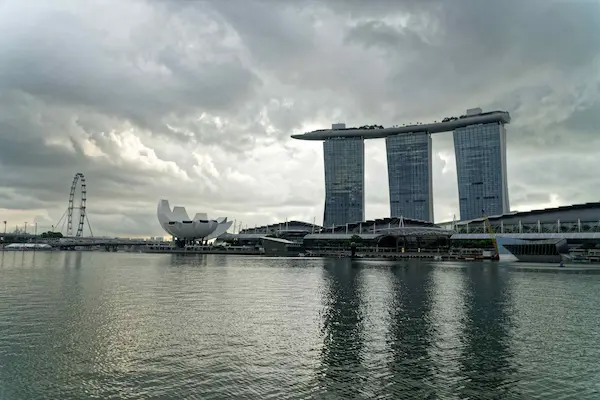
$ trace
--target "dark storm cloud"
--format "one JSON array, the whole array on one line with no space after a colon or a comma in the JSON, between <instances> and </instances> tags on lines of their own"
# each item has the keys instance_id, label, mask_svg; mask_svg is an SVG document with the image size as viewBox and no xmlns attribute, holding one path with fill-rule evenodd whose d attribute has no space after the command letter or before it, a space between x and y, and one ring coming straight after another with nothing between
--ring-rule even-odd
<instances>
[{"instance_id":1,"label":"dark storm cloud","mask_svg":"<svg viewBox=\"0 0 600 400\"><path fill-rule=\"evenodd\" d=\"M28 25L11 33L11 38L2 52L4 64L0 78L0 87L5 91L15 90L27 93L46 102L79 108L86 107L106 116L126 119L141 128L152 130L156 133L168 132L162 119L171 115L183 116L199 109L210 111L234 109L243 103L259 82L256 76L241 64L234 54L213 58L203 55L203 51L215 49L208 45L192 53L181 40L187 39L186 35L167 30L166 35L172 35L172 43L157 43L157 47L148 52L138 51L134 48L121 51L111 48L115 43L107 42L105 28L88 25L89 21L71 12L51 10L35 19L35 29ZM194 40L221 42L222 37L199 35ZM177 23L166 21L167 25Z\"/></svg>"},{"instance_id":2,"label":"dark storm cloud","mask_svg":"<svg viewBox=\"0 0 600 400\"><path fill-rule=\"evenodd\" d=\"M348 33L348 40L361 43L366 47L377 46L394 55L401 64L398 72L390 81L391 86L401 86L403 95L418 100L414 103L421 107L428 103L441 110L444 106L440 103L448 101L450 96L465 98L477 96L484 107L495 101L493 95L499 95L504 91L514 91L519 78L548 68L568 71L573 68L592 62L600 52L600 43L596 39L600 34L600 3L587 1L578 2L520 1L484 2L439 2L425 1L419 11L421 18L408 17L403 26L393 26L388 22L375 19L357 23ZM408 10L415 11L416 4L409 2ZM512 104L504 104L504 108L511 108ZM403 9L402 2L398 2L398 8ZM557 82L544 82L549 86ZM532 78L531 83L540 84Z\"/></svg>"},{"instance_id":3,"label":"dark storm cloud","mask_svg":"<svg viewBox=\"0 0 600 400\"><path fill-rule=\"evenodd\" d=\"M254 223L293 216L306 219L322 214L322 163L321 144L290 142L289 133L342 121L352 124L376 123L386 125L440 119L473 106L509 110L514 117L509 132L509 174L512 206L547 204L559 193L564 203L596 198L596 156L600 90L600 2L539 0L478 1L406 0L218 1L44 2L33 8L14 0L0 5L0 209L35 210L37 221L54 222L65 209L72 176L83 171L88 181L90 219L99 231L123 234L162 234L154 220L155 201L164 196L193 210L214 212ZM455 170L450 158L451 134L435 137L436 213L439 219L450 219L456 208ZM388 215L385 155L382 142L368 144L368 218Z\"/></svg>"}]
</instances>

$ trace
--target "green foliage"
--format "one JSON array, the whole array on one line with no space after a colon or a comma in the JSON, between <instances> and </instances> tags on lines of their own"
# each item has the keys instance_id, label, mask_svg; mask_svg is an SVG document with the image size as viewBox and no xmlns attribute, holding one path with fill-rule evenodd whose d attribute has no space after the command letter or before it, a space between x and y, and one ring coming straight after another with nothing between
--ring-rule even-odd
<instances>
[{"instance_id":1,"label":"green foliage","mask_svg":"<svg viewBox=\"0 0 600 400\"><path fill-rule=\"evenodd\" d=\"M362 238L359 235L355 234L351 236L350 241L353 242L358 243L362 242Z\"/></svg>"},{"instance_id":2,"label":"green foliage","mask_svg":"<svg viewBox=\"0 0 600 400\"><path fill-rule=\"evenodd\" d=\"M56 238L56 239L64 237L62 236L64 235L60 232L56 232L48 231L41 234L40 237L43 238L51 239Z\"/></svg>"}]
</instances>

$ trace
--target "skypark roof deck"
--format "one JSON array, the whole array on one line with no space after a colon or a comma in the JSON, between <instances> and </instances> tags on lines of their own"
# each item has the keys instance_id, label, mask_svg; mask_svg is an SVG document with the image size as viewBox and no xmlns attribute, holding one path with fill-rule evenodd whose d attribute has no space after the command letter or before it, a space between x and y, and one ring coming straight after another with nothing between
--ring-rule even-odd
<instances>
[{"instance_id":1,"label":"skypark roof deck","mask_svg":"<svg viewBox=\"0 0 600 400\"><path fill-rule=\"evenodd\" d=\"M464 115L460 117L444 118L443 122L438 122L397 127L384 128L380 126L375 126L355 128L333 129L324 129L302 134L292 135L291 137L295 139L306 140L324 140L336 137L362 137L365 139L378 139L398 134L423 132L426 133L438 133L452 131L456 129L472 125L492 123L497 122L506 124L510 123L511 118L508 112L504 111L494 111L470 115Z\"/></svg>"}]
</instances>

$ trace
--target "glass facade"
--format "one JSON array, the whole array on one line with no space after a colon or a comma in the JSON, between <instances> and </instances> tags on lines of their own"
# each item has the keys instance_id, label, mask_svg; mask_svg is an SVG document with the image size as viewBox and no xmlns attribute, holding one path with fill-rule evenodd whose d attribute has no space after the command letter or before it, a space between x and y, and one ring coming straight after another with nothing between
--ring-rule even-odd
<instances>
[{"instance_id":1,"label":"glass facade","mask_svg":"<svg viewBox=\"0 0 600 400\"><path fill-rule=\"evenodd\" d=\"M496 215L509 212L509 206L506 163L506 131L502 123L490 123L489 124L473 125L457 129L453 132L457 172L459 196L460 220L466 220L480 218L483 214L490 215Z\"/></svg>"},{"instance_id":2,"label":"glass facade","mask_svg":"<svg viewBox=\"0 0 600 400\"><path fill-rule=\"evenodd\" d=\"M333 138L323 141L325 178L325 202L323 223L325 227L344 225L348 223L364 221L364 139L360 138Z\"/></svg>"},{"instance_id":3,"label":"glass facade","mask_svg":"<svg viewBox=\"0 0 600 400\"><path fill-rule=\"evenodd\" d=\"M423 132L417 132L390 136L386 137L386 145L388 172L390 205L390 217L403 217L428 221L433 221L432 176L431 138L430 134Z\"/></svg>"}]
</instances>

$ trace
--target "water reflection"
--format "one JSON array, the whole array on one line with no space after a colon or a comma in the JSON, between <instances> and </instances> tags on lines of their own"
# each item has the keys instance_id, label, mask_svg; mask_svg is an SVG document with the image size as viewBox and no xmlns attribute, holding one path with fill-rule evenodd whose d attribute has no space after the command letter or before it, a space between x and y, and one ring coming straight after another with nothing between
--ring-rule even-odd
<instances>
[{"instance_id":1,"label":"water reflection","mask_svg":"<svg viewBox=\"0 0 600 400\"><path fill-rule=\"evenodd\" d=\"M69 268L80 269L82 265L82 252L78 251L76 252L64 252L63 255L64 255L63 262L63 266L65 269Z\"/></svg>"},{"instance_id":2,"label":"water reflection","mask_svg":"<svg viewBox=\"0 0 600 400\"><path fill-rule=\"evenodd\" d=\"M209 256L206 267L194 267L205 259L189 257L190 267L173 267L171 256L97 252L36 253L36 268L32 268L32 253L6 252L0 282L0 399L67 398L212 398L341 399L350 398L403 399L505 399L562 398L597 399L599 342L597 324L600 317L597 292L600 276L510 273L489 264L445 264L432 268L420 261L399 266L374 262L354 264L346 260L274 259Z\"/></svg>"},{"instance_id":3,"label":"water reflection","mask_svg":"<svg viewBox=\"0 0 600 400\"><path fill-rule=\"evenodd\" d=\"M171 265L176 267L189 266L203 266L201 267L207 266L209 256L201 254L178 254L176 253L171 255Z\"/></svg>"},{"instance_id":4,"label":"water reflection","mask_svg":"<svg viewBox=\"0 0 600 400\"><path fill-rule=\"evenodd\" d=\"M427 266L414 265L405 267L400 266L392 270L393 287L393 302L390 306L390 326L388 340L391 356L389 367L392 381L389 387L391 398L426 398L435 397L435 392L431 383L432 377L432 366L429 348L431 344L432 328L430 321L430 314L432 306L430 291L431 283L431 268Z\"/></svg>"},{"instance_id":5,"label":"water reflection","mask_svg":"<svg viewBox=\"0 0 600 400\"><path fill-rule=\"evenodd\" d=\"M354 398L359 392L364 380L361 354L364 342L363 331L363 317L361 311L361 303L362 271L348 260L327 261L323 270L326 291L324 299L324 309L322 317L323 324L322 329L324 340L321 357L321 366L319 370L319 380L320 390L333 397L346 398Z\"/></svg>"},{"instance_id":6,"label":"water reflection","mask_svg":"<svg viewBox=\"0 0 600 400\"><path fill-rule=\"evenodd\" d=\"M509 309L511 300L507 272L494 267L479 265L466 271L468 276L466 284L466 308L463 338L464 350L460 361L463 378L462 397L481 398L511 398L515 396L513 385L515 378L515 370L512 364L513 355L510 348L510 338L511 320L509 314Z\"/></svg>"}]
</instances>

